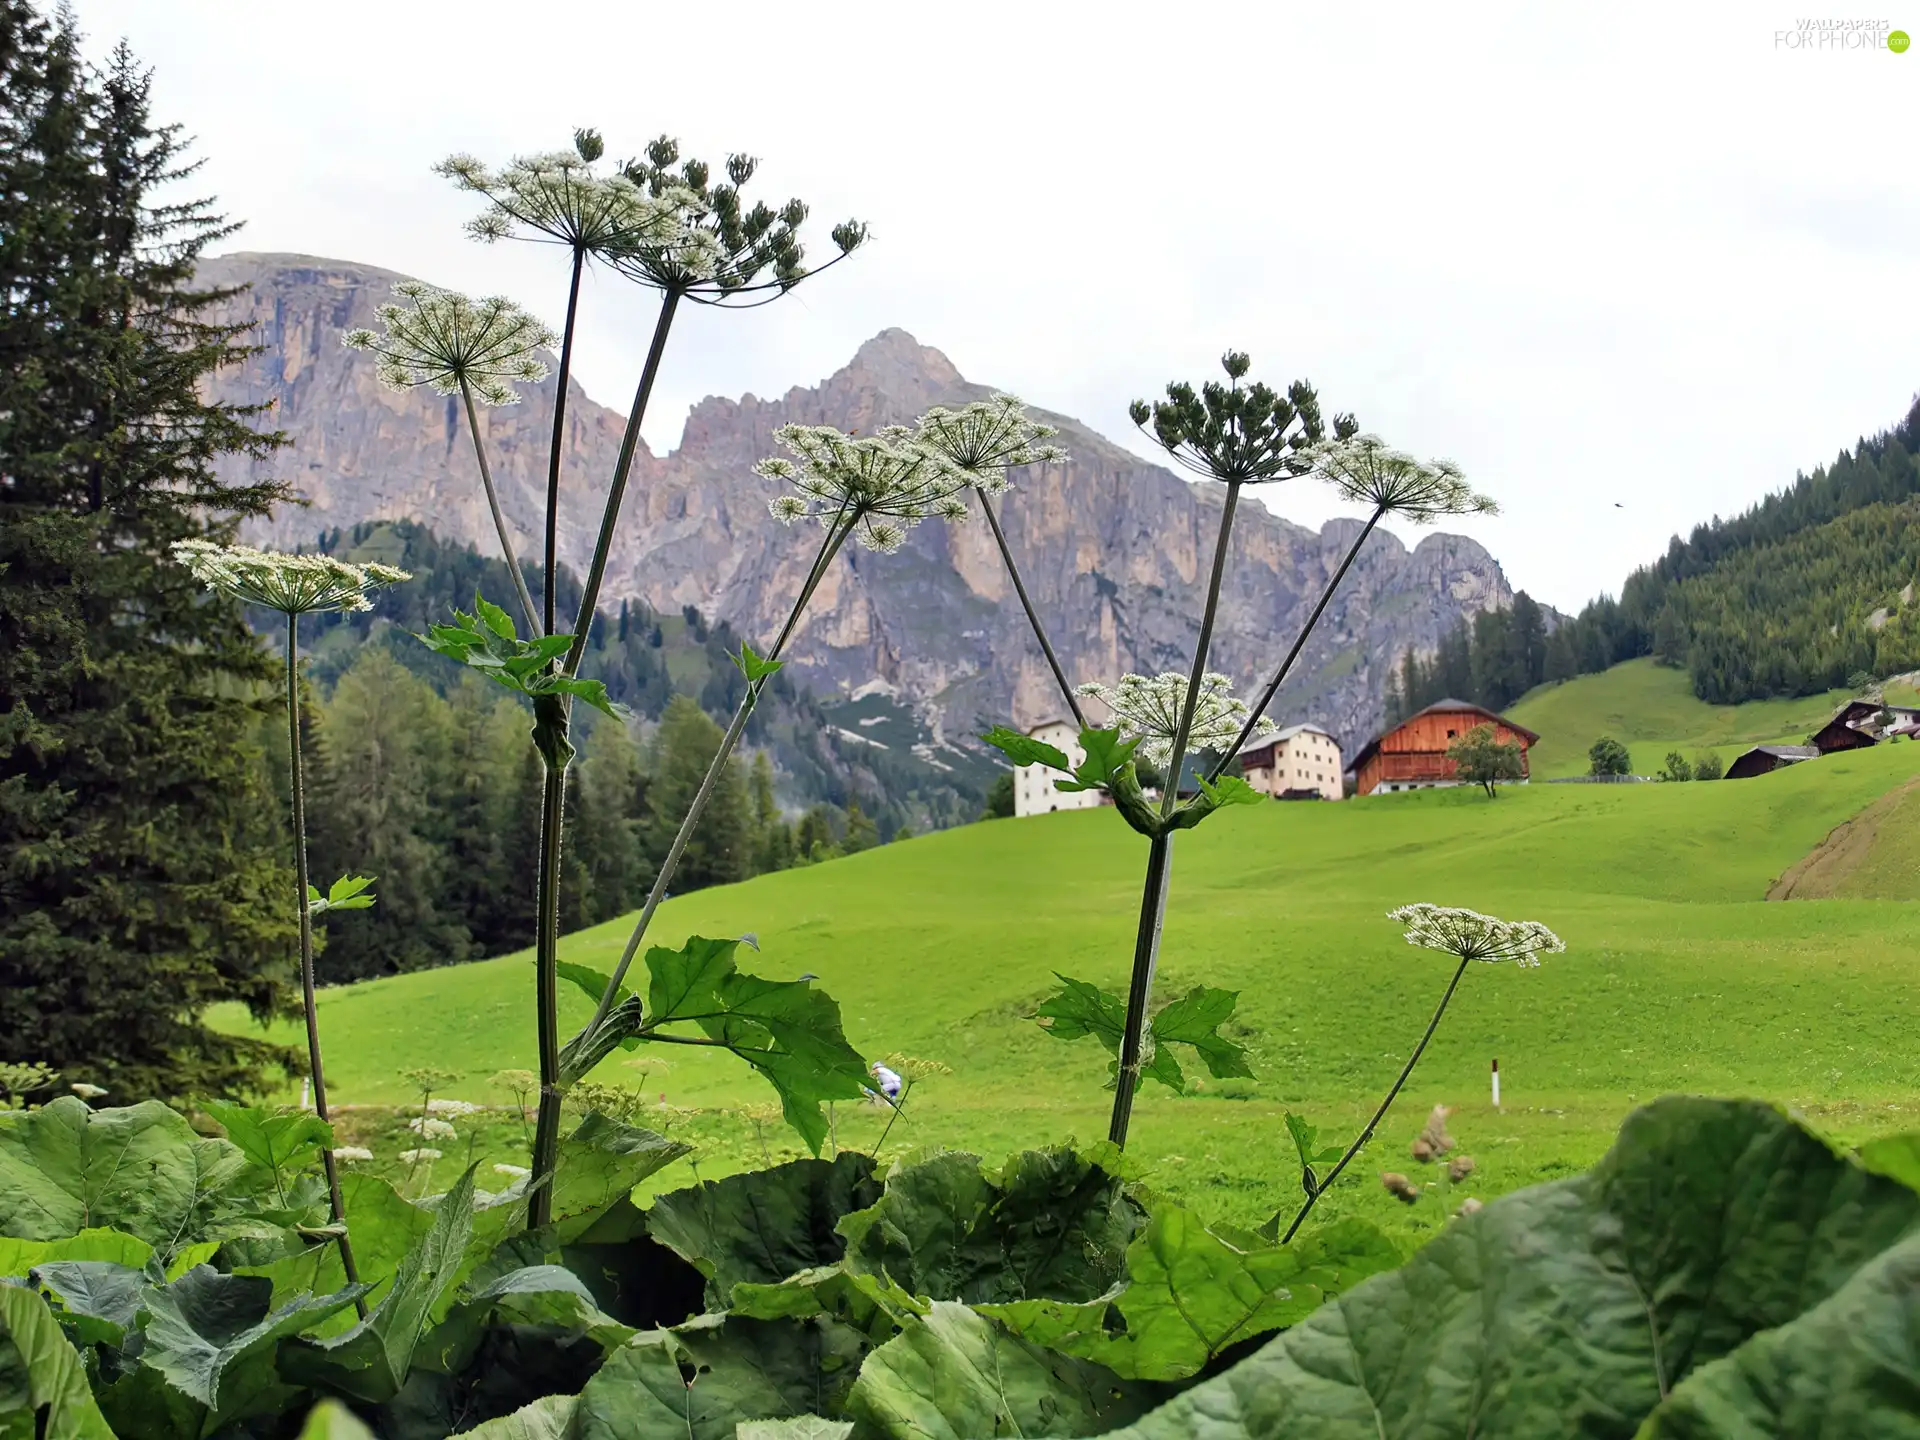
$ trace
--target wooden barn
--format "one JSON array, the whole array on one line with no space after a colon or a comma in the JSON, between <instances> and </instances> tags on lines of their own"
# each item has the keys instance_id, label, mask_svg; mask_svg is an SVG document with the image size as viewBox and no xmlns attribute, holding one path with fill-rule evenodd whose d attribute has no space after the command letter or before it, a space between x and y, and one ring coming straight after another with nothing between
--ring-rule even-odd
<instances>
[{"instance_id":1,"label":"wooden barn","mask_svg":"<svg viewBox=\"0 0 1920 1440\"><path fill-rule=\"evenodd\" d=\"M1769 773L1806 760L1817 758L1823 753L1815 746L1771 745L1759 745L1743 753L1728 766L1724 779L1748 778Z\"/></svg>"},{"instance_id":2,"label":"wooden barn","mask_svg":"<svg viewBox=\"0 0 1920 1440\"><path fill-rule=\"evenodd\" d=\"M1481 724L1492 725L1500 743L1518 743L1521 748L1523 780L1529 775L1528 749L1541 738L1535 733L1483 707L1447 698L1429 706L1372 740L1357 755L1354 766L1357 794L1385 793L1459 783L1447 749L1455 740Z\"/></svg>"},{"instance_id":3,"label":"wooden barn","mask_svg":"<svg viewBox=\"0 0 1920 1440\"><path fill-rule=\"evenodd\" d=\"M1887 706L1878 701L1856 699L1847 703L1826 725L1809 737L1807 744L1824 754L1873 746L1880 739L1897 733L1910 734L1920 712L1908 707ZM1882 717L1890 722L1882 729Z\"/></svg>"}]
</instances>

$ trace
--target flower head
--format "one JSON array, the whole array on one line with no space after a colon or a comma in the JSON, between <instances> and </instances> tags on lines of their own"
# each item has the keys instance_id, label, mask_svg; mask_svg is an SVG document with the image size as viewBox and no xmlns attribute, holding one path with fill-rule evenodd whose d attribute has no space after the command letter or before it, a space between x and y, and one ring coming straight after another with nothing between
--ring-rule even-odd
<instances>
[{"instance_id":1,"label":"flower head","mask_svg":"<svg viewBox=\"0 0 1920 1440\"><path fill-rule=\"evenodd\" d=\"M428 1148L418 1148L400 1152L399 1158L404 1164L415 1165L425 1162L436 1161L442 1157L442 1152L436 1149Z\"/></svg>"},{"instance_id":2,"label":"flower head","mask_svg":"<svg viewBox=\"0 0 1920 1440\"><path fill-rule=\"evenodd\" d=\"M175 542L172 553L204 584L219 593L291 615L328 611L367 611L373 607L367 597L371 590L411 579L410 573L379 563L353 564L323 555L293 555L241 546L222 547L204 540L191 539Z\"/></svg>"},{"instance_id":3,"label":"flower head","mask_svg":"<svg viewBox=\"0 0 1920 1440\"><path fill-rule=\"evenodd\" d=\"M1493 963L1510 961L1521 967L1538 966L1540 954L1565 952L1565 943L1543 924L1531 921L1505 921L1470 910L1420 903L1389 911L1389 918L1406 925L1405 940L1412 946L1440 951L1461 959Z\"/></svg>"},{"instance_id":4,"label":"flower head","mask_svg":"<svg viewBox=\"0 0 1920 1440\"><path fill-rule=\"evenodd\" d=\"M1252 363L1245 353L1229 352L1221 358L1228 382L1208 381L1197 390L1185 382L1168 383L1164 402L1133 401L1129 416L1144 429L1182 466L1202 476L1227 482L1253 483L1290 478L1307 472L1311 465L1301 451L1325 438L1325 429L1315 391L1306 381L1293 381L1284 397L1263 383L1241 385ZM1350 415L1335 417L1335 435L1345 437L1357 428Z\"/></svg>"},{"instance_id":5,"label":"flower head","mask_svg":"<svg viewBox=\"0 0 1920 1440\"><path fill-rule=\"evenodd\" d=\"M1188 695L1188 676L1175 672L1166 672L1152 678L1126 673L1113 688L1096 682L1077 687L1078 694L1099 699L1108 706L1124 736L1140 739L1139 754L1159 765L1168 764ZM1231 696L1229 679L1221 673L1204 674L1187 741L1188 752L1222 748L1232 743L1245 722L1249 710L1245 702ZM1262 716L1249 736L1261 739L1276 732L1274 722Z\"/></svg>"},{"instance_id":6,"label":"flower head","mask_svg":"<svg viewBox=\"0 0 1920 1440\"><path fill-rule=\"evenodd\" d=\"M476 1113L482 1108L475 1104L455 1099L434 1098L427 1101L425 1108L427 1115L443 1118L459 1118Z\"/></svg>"},{"instance_id":7,"label":"flower head","mask_svg":"<svg viewBox=\"0 0 1920 1440\"><path fill-rule=\"evenodd\" d=\"M365 328L350 330L342 337L345 347L375 353L378 379L397 391L427 384L442 395L461 393L463 383L482 404L505 405L520 401L515 383L536 383L546 378L548 368L535 352L554 343L556 336L547 326L509 300L499 296L473 300L463 294L405 280L394 287L396 293L413 302L411 306L386 303L377 312L387 331L384 338Z\"/></svg>"},{"instance_id":8,"label":"flower head","mask_svg":"<svg viewBox=\"0 0 1920 1440\"><path fill-rule=\"evenodd\" d=\"M1315 473L1331 482L1345 498L1406 517L1417 524L1426 524L1443 515L1498 513L1495 501L1470 489L1458 466L1447 460L1421 462L1406 453L1390 449L1375 435L1321 441L1304 452Z\"/></svg>"},{"instance_id":9,"label":"flower head","mask_svg":"<svg viewBox=\"0 0 1920 1440\"><path fill-rule=\"evenodd\" d=\"M810 518L830 527L838 522L857 527L858 538L866 548L886 553L898 550L911 526L926 518L965 519L968 509L960 497L970 480L943 456L915 443L905 427L889 427L872 437L854 437L827 426L784 425L775 431L776 440L798 458L798 463L777 457L758 462L754 472L767 479L790 484L799 493L779 496L768 507L783 524Z\"/></svg>"},{"instance_id":10,"label":"flower head","mask_svg":"<svg viewBox=\"0 0 1920 1440\"><path fill-rule=\"evenodd\" d=\"M456 1137L455 1127L447 1121L429 1117L416 1116L409 1120L407 1128L423 1139L449 1139Z\"/></svg>"},{"instance_id":11,"label":"flower head","mask_svg":"<svg viewBox=\"0 0 1920 1440\"><path fill-rule=\"evenodd\" d=\"M757 161L746 155L728 155L719 181L706 161L681 160L678 142L664 135L649 145L643 157L625 163L622 175L656 199L680 196L686 215L686 236L669 244L641 238L614 247L613 262L622 273L643 284L704 304L740 306L771 301L827 266L806 267L798 230L809 214L806 203L792 198L777 210L763 201L748 205L742 193L757 169ZM830 232L841 259L865 241L866 225L848 220Z\"/></svg>"},{"instance_id":12,"label":"flower head","mask_svg":"<svg viewBox=\"0 0 1920 1440\"><path fill-rule=\"evenodd\" d=\"M362 1147L352 1146L336 1147L332 1153L336 1160L344 1163L363 1162L371 1161L374 1157L372 1150Z\"/></svg>"},{"instance_id":13,"label":"flower head","mask_svg":"<svg viewBox=\"0 0 1920 1440\"><path fill-rule=\"evenodd\" d=\"M106 1089L92 1084L77 1081L69 1086L72 1093L83 1100L88 1101L104 1098L110 1092Z\"/></svg>"},{"instance_id":14,"label":"flower head","mask_svg":"<svg viewBox=\"0 0 1920 1440\"><path fill-rule=\"evenodd\" d=\"M987 495L998 495L1008 488L1007 470L1011 467L1066 460L1067 451L1046 441L1057 433L1057 428L1030 420L1021 401L1014 397L998 393L988 401L971 403L956 411L941 407L932 408L918 420L914 437L918 444L942 455Z\"/></svg>"},{"instance_id":15,"label":"flower head","mask_svg":"<svg viewBox=\"0 0 1920 1440\"><path fill-rule=\"evenodd\" d=\"M698 197L684 186L663 186L652 192L626 174L598 175L593 167L601 152L597 135L587 144L588 132L580 132L574 150L519 157L495 171L471 155L455 154L434 167L435 171L486 200L485 209L466 226L471 235L489 243L509 237L563 243L577 251L608 260L637 248L659 249L696 273L711 274L715 261L710 240L691 224L701 207Z\"/></svg>"}]
</instances>

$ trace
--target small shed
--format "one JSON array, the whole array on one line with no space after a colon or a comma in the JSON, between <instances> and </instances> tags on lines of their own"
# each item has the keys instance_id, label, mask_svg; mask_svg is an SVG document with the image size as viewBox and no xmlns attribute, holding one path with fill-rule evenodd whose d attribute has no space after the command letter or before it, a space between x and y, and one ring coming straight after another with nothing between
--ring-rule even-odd
<instances>
[{"instance_id":1,"label":"small shed","mask_svg":"<svg viewBox=\"0 0 1920 1440\"><path fill-rule=\"evenodd\" d=\"M1759 745L1742 754L1728 766L1724 779L1748 778L1769 773L1803 761L1819 757L1823 752L1812 745Z\"/></svg>"},{"instance_id":2,"label":"small shed","mask_svg":"<svg viewBox=\"0 0 1920 1440\"><path fill-rule=\"evenodd\" d=\"M1822 754L1870 747L1877 743L1877 736L1869 726L1849 722L1844 711L1808 738L1808 745Z\"/></svg>"}]
</instances>

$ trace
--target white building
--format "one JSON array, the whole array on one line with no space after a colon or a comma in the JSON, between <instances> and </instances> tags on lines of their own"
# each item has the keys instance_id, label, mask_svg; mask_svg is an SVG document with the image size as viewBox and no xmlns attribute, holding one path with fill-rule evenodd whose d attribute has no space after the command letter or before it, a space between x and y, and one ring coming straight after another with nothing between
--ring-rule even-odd
<instances>
[{"instance_id":1,"label":"white building","mask_svg":"<svg viewBox=\"0 0 1920 1440\"><path fill-rule=\"evenodd\" d=\"M1257 791L1277 797L1293 792L1297 797L1307 792L1329 800L1343 799L1343 759L1337 743L1329 732L1314 724L1296 724L1280 730L1271 740L1256 748L1240 752L1244 777Z\"/></svg>"},{"instance_id":2,"label":"white building","mask_svg":"<svg viewBox=\"0 0 1920 1440\"><path fill-rule=\"evenodd\" d=\"M1014 815L1021 817L1066 810L1096 808L1103 802L1098 789L1065 793L1055 788L1055 779L1065 778L1048 766L1036 764L1014 768ZM1066 754L1071 765L1077 767L1086 757L1079 743L1077 727L1064 720L1047 720L1027 731L1031 737L1052 745Z\"/></svg>"}]
</instances>

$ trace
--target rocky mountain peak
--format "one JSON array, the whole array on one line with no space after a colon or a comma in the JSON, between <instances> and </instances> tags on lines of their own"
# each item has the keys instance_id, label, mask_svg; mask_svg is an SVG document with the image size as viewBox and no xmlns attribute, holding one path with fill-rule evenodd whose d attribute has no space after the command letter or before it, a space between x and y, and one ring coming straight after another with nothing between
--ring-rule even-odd
<instances>
[{"instance_id":1,"label":"rocky mountain peak","mask_svg":"<svg viewBox=\"0 0 1920 1440\"><path fill-rule=\"evenodd\" d=\"M458 407L429 391L389 392L376 382L370 357L341 347L343 331L372 323L399 275L379 267L299 255L239 253L205 261L203 280L242 287L222 318L250 325L262 353L215 378L218 399L273 403L272 421L293 443L268 461L224 460L239 473L287 478L307 501L247 530L255 543L310 544L321 530L372 519L413 519L492 554L497 546ZM753 462L774 452L773 429L789 421L867 430L993 393L963 376L947 356L897 327L877 334L831 377L773 398L705 399L691 411L680 447L668 456L639 455L603 594L603 605L634 597L665 611L693 604L751 637L770 635L783 618L810 562L813 532L783 528L767 512L772 487L751 473ZM999 507L1010 544L1074 682L1188 666L1221 496L1134 455L1067 417L1051 416L1071 459L1024 473ZM985 525L922 524L894 557L851 551L829 576L795 642L792 673L820 690L851 693L880 683L917 706L938 732L964 733L1004 719L1027 724L1060 708ZM1388 674L1409 645L1427 650L1461 617L1506 603L1511 593L1497 563L1473 540L1431 534L1412 549L1376 531L1272 711L1277 721L1316 720L1354 749L1378 726ZM1357 522L1336 519L1314 532L1253 505L1242 507L1212 660L1244 692L1271 670L1355 533ZM537 553L551 405L551 385L532 388L524 404L483 412L480 429L521 554ZM585 569L624 419L575 389L569 403L559 541L563 562Z\"/></svg>"}]
</instances>

